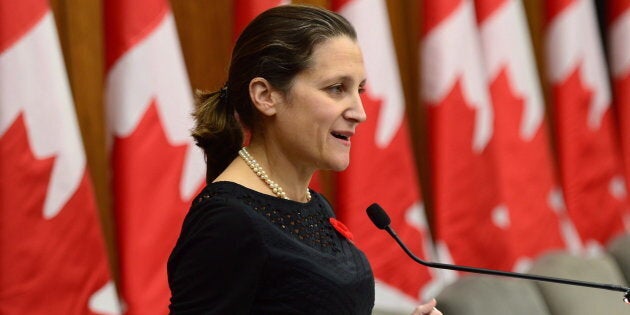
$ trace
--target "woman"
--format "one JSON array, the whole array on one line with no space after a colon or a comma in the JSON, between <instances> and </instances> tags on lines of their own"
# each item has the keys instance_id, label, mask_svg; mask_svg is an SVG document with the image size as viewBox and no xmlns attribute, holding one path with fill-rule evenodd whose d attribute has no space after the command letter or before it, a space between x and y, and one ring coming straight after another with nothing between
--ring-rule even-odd
<instances>
[{"instance_id":1,"label":"woman","mask_svg":"<svg viewBox=\"0 0 630 315\"><path fill-rule=\"evenodd\" d=\"M194 116L196 120L193 136L206 155L208 185L195 200L185 220L181 234L168 262L169 283L172 293L170 311L176 314L370 314L374 303L374 279L367 259L348 239L342 224L335 220L331 207L321 195L308 189L312 174L319 169L340 171L348 167L351 139L357 126L367 118L359 96L365 86L365 71L354 28L341 16L322 9L304 6L281 6L261 13L242 33L235 45L227 83L219 92L201 95ZM413 314L439 314L433 301L417 308ZM243 148L243 128L250 134L249 146Z\"/></svg>"}]
</instances>

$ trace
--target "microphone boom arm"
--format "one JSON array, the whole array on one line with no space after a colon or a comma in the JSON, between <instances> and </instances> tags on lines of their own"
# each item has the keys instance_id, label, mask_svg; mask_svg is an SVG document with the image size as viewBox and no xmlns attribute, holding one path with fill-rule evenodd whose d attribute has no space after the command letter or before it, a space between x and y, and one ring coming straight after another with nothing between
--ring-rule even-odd
<instances>
[{"instance_id":1,"label":"microphone boom arm","mask_svg":"<svg viewBox=\"0 0 630 315\"><path fill-rule=\"evenodd\" d=\"M378 204L374 203L367 208L366 212L371 220L377 228L386 230L395 240L408 256L418 263L425 266L435 268L459 271L475 273L524 279L538 281L555 283L578 286L594 288L614 291L625 292L623 302L630 304L630 288L619 285L605 284L583 281L529 274L503 271L465 266L425 261L419 258L412 253L397 235L394 230L390 227L391 220L385 211Z\"/></svg>"},{"instance_id":2,"label":"microphone boom arm","mask_svg":"<svg viewBox=\"0 0 630 315\"><path fill-rule=\"evenodd\" d=\"M596 283L583 281L551 277L520 273L495 270L471 267L424 261L413 254L400 239L395 232L390 226L386 226L384 229L391 235L410 258L419 263L428 267L475 273L509 277L548 282L595 288L621 292L625 292L626 294L624 301L630 298L630 288L618 285Z\"/></svg>"}]
</instances>

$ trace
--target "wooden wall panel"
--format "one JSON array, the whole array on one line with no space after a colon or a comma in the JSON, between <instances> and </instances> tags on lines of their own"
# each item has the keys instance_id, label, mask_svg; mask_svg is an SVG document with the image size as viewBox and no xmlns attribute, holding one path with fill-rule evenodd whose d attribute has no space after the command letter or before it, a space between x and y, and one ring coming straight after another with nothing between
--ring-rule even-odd
<instances>
[{"instance_id":1,"label":"wooden wall panel","mask_svg":"<svg viewBox=\"0 0 630 315\"><path fill-rule=\"evenodd\" d=\"M544 35L544 18L543 14L544 10L544 0L531 0L522 2L526 13L533 49L542 90L545 101L545 104L549 104L549 84L543 84L543 78L546 77L545 63L543 47ZM556 165L556 169L559 169L556 149L557 149L555 137L555 133L550 131L555 128L554 125L553 112L548 105L546 108L547 121L549 125L550 148L552 151L552 155L553 161Z\"/></svg>"},{"instance_id":2,"label":"wooden wall panel","mask_svg":"<svg viewBox=\"0 0 630 315\"><path fill-rule=\"evenodd\" d=\"M109 164L106 146L104 110L103 103L104 69L104 59L102 21L102 3L98 1L68 0L51 0L50 4L55 16L59 38L63 53L80 129L86 153L87 166L93 181L95 192L111 265L116 278L118 274L115 258L115 248L110 188L109 183Z\"/></svg>"},{"instance_id":3,"label":"wooden wall panel","mask_svg":"<svg viewBox=\"0 0 630 315\"><path fill-rule=\"evenodd\" d=\"M228 0L209 1L191 0L172 0L171 5L176 22L181 45L191 84L192 89L213 90L220 88L226 80L232 45L232 2Z\"/></svg>"}]
</instances>

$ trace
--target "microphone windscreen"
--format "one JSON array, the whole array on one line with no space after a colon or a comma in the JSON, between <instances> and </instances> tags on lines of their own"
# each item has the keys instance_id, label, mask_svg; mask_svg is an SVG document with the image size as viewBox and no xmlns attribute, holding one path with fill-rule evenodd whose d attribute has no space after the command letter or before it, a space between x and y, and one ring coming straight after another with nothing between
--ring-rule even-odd
<instances>
[{"instance_id":1,"label":"microphone windscreen","mask_svg":"<svg viewBox=\"0 0 630 315\"><path fill-rule=\"evenodd\" d=\"M385 229L391 222L390 218L385 211L380 205L374 203L366 209L367 214L376 227L380 229Z\"/></svg>"}]
</instances>

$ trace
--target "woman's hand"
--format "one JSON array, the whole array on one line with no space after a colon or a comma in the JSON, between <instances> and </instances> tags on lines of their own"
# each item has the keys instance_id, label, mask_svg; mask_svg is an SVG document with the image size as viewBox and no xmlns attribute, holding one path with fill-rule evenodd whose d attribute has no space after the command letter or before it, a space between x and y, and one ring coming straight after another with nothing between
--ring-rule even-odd
<instances>
[{"instance_id":1,"label":"woman's hand","mask_svg":"<svg viewBox=\"0 0 630 315\"><path fill-rule=\"evenodd\" d=\"M441 312L435 308L435 307L437 303L435 299L432 299L431 301L425 304L420 305L415 308L413 313L410 315L442 315L442 312Z\"/></svg>"}]
</instances>

